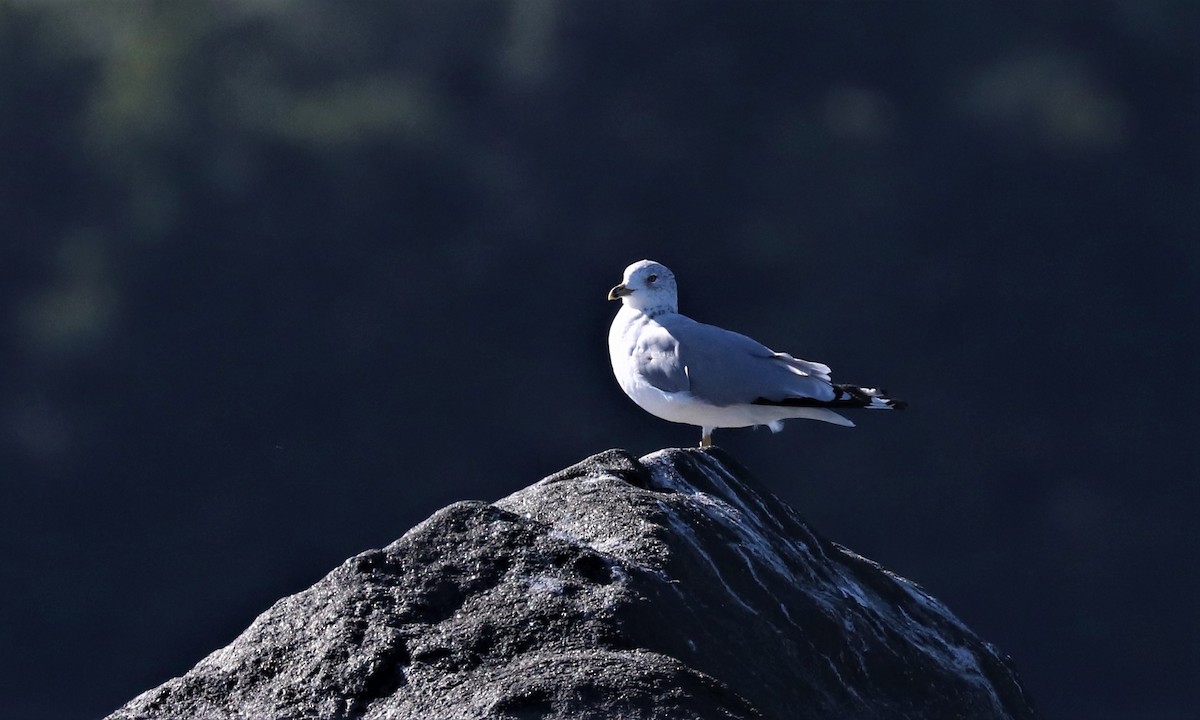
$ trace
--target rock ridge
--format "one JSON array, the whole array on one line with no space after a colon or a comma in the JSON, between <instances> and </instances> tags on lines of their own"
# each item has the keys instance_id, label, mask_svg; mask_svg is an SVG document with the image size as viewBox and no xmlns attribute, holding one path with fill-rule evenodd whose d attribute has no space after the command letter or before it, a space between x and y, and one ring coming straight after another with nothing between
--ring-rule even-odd
<instances>
[{"instance_id":1,"label":"rock ridge","mask_svg":"<svg viewBox=\"0 0 1200 720\"><path fill-rule=\"evenodd\" d=\"M386 547L355 555L307 590L279 600L227 646L210 654L184 675L145 692L110 715L109 720L141 718L848 718L1034 718L1036 713L1008 658L978 636L921 587L820 536L720 448L662 450L640 459L620 449L602 452L493 503L464 501L443 508Z\"/></svg>"}]
</instances>

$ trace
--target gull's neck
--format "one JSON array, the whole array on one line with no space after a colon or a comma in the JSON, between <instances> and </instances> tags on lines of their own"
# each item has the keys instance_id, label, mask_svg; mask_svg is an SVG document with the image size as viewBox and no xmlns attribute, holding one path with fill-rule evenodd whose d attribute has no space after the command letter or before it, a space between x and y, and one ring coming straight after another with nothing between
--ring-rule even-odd
<instances>
[{"instance_id":1,"label":"gull's neck","mask_svg":"<svg viewBox=\"0 0 1200 720\"><path fill-rule=\"evenodd\" d=\"M664 303L637 310L651 320L663 315L677 313L677 307L668 303Z\"/></svg>"}]
</instances>

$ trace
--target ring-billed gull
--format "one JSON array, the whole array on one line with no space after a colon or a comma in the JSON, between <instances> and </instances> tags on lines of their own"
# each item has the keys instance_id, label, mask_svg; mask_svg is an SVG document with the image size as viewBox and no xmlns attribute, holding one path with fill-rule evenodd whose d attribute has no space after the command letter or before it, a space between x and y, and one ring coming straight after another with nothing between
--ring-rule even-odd
<instances>
[{"instance_id":1,"label":"ring-billed gull","mask_svg":"<svg viewBox=\"0 0 1200 720\"><path fill-rule=\"evenodd\" d=\"M661 419L702 427L701 447L711 446L713 429L766 425L774 432L781 430L783 419L806 418L852 427L853 423L832 409L904 409L906 402L888 398L876 388L831 383L829 366L773 351L745 335L698 322L678 312L677 287L673 273L660 263L644 260L627 266L622 283L611 289L607 298L623 302L609 332L609 351L614 374L625 393L640 407Z\"/></svg>"}]
</instances>

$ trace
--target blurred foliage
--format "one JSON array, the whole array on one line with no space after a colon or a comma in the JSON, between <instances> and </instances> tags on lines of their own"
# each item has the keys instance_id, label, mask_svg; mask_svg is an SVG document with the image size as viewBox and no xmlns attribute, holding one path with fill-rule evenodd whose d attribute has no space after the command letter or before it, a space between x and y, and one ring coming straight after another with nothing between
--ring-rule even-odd
<instances>
[{"instance_id":1,"label":"blurred foliage","mask_svg":"<svg viewBox=\"0 0 1200 720\"><path fill-rule=\"evenodd\" d=\"M869 440L796 427L772 442L734 433L718 440L753 448L757 474L783 483L803 447L803 478L825 478L838 492L779 487L833 535L924 582L1017 658L1048 718L1096 716L1096 710L1167 717L1189 701L1175 680L1195 649L1153 620L1172 604L1132 611L1184 536L1193 389L1160 387L1191 365L1197 267L1197 7L1191 2L950 3L472 0L339 3L275 0L82 3L0 0L0 354L0 485L17 509L1 533L15 560L4 640L28 667L60 665L50 629L108 650L112 666L94 673L62 714L100 713L226 640L254 610L352 551L384 542L451 498L498 495L595 450L692 442L693 436L632 411L606 375L604 293L629 261L653 256L680 275L685 311L832 365L843 380L885 383L914 402L912 413ZM1081 657L1132 657L1076 673ZM82 576L92 594L58 595ZM56 714L31 699L16 714Z\"/></svg>"}]
</instances>

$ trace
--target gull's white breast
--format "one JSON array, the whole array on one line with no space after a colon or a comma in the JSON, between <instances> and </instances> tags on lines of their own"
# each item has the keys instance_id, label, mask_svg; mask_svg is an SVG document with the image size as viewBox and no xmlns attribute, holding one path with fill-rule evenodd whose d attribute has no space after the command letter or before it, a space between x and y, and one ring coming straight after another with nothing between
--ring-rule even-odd
<instances>
[{"instance_id":1,"label":"gull's white breast","mask_svg":"<svg viewBox=\"0 0 1200 720\"><path fill-rule=\"evenodd\" d=\"M721 428L742 427L772 423L779 419L795 414L795 410L751 405L716 406L698 399L690 391L666 392L652 385L639 370L638 356L646 349L639 346L639 336L646 330L667 332L654 319L637 310L622 305L610 327L609 340L610 359L615 377L623 390L638 406L655 416L668 421L702 427Z\"/></svg>"}]
</instances>

